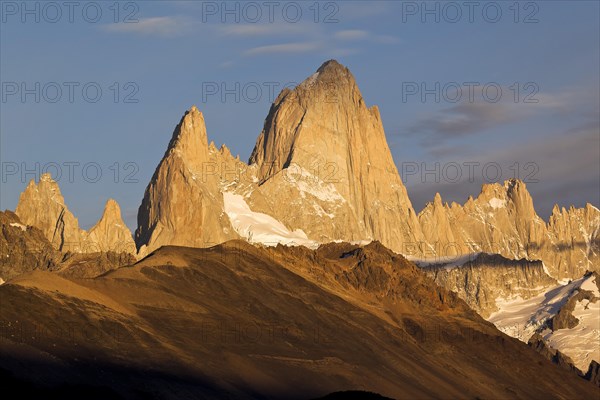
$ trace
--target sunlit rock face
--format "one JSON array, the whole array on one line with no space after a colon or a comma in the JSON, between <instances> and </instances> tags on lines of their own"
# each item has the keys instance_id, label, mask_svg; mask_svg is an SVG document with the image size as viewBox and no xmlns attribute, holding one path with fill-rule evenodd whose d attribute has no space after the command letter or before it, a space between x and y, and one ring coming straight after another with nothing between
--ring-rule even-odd
<instances>
[{"instance_id":1,"label":"sunlit rock face","mask_svg":"<svg viewBox=\"0 0 600 400\"><path fill-rule=\"evenodd\" d=\"M551 276L559 280L576 278L584 274L586 270L599 270L600 238L600 211L588 203L585 208L578 209L571 207L568 211L555 206L548 223L538 216L535 211L532 198L523 182L515 179L499 184L483 185L482 190L477 199L470 198L463 206L452 202L452 205L443 204L439 195L419 213L419 218L426 241L436 248L439 256L449 256L477 252L496 253L511 259L541 260Z\"/></svg>"},{"instance_id":2,"label":"sunlit rock face","mask_svg":"<svg viewBox=\"0 0 600 400\"><path fill-rule=\"evenodd\" d=\"M87 232L79 227L78 221L68 209L60 190L58 183L53 180L50 174L43 174L37 184L32 179L21 195L16 209L16 213L23 224L36 227L42 231L44 235L56 250L63 252L83 253L110 252L136 254L135 245L131 233L123 221L118 203L112 199L108 199L101 219Z\"/></svg>"}]
</instances>

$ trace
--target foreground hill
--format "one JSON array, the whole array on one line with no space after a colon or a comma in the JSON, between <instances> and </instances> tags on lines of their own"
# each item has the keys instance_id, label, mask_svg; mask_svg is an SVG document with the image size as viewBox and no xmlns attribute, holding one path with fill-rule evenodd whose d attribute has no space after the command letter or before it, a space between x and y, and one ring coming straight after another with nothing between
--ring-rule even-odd
<instances>
[{"instance_id":1,"label":"foreground hill","mask_svg":"<svg viewBox=\"0 0 600 400\"><path fill-rule=\"evenodd\" d=\"M34 271L20 276L0 286L0 319L2 323L0 372L5 388L16 387L26 396L53 394L62 398L310 398L347 390L363 390L398 399L455 398L591 399L600 396L600 389L569 371L562 370L516 339L506 336L476 314L458 296L439 287L417 267L376 242L363 247L342 243L325 245L316 250L299 247L256 248L242 241L232 241L207 249L163 247L131 267L125 267L92 279L67 278L50 272Z\"/></svg>"}]
</instances>

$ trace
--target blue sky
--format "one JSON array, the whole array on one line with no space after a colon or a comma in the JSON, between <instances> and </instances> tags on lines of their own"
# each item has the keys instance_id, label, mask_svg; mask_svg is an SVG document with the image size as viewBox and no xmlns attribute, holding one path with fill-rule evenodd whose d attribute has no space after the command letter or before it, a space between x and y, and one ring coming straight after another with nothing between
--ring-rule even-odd
<instances>
[{"instance_id":1,"label":"blue sky","mask_svg":"<svg viewBox=\"0 0 600 400\"><path fill-rule=\"evenodd\" d=\"M110 2L78 2L73 10L37 2L3 2L0 29L0 59L2 90L0 117L2 174L0 208L14 209L27 182L44 168L52 172L61 167L60 186L68 206L86 229L96 222L108 197L118 200L129 228L135 229L137 211L146 185L165 150L173 130L184 112L194 103L205 115L209 138L248 159L272 100L268 89L302 81L328 59L334 58L351 69L368 105L379 105L390 148L417 211L439 191L445 201L464 202L468 195L476 195L484 181L509 179L516 174L527 181L538 211L546 219L554 202L564 206L600 203L600 7L597 1L478 2L471 14L462 2L305 2L275 2L272 11L260 1L249 6L238 2L162 1ZM234 88L237 82L241 99L207 92L208 87ZM439 102L432 93L421 98L421 89L433 89L439 84ZM456 83L462 88L462 97L454 102ZM473 100L468 97L468 82L473 88ZM423 169L437 171L421 177ZM492 103L499 87L503 93ZM33 171L22 176L23 167ZM74 172L70 183L69 164ZM463 178L454 179L459 169ZM99 167L103 176L95 178Z\"/></svg>"}]
</instances>

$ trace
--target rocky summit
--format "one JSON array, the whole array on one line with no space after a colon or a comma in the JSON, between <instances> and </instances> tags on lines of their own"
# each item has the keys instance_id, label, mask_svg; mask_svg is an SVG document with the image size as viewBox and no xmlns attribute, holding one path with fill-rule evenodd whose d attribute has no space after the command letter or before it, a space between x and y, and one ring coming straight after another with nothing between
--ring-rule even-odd
<instances>
[{"instance_id":1,"label":"rocky summit","mask_svg":"<svg viewBox=\"0 0 600 400\"><path fill-rule=\"evenodd\" d=\"M196 247L206 247L238 237L224 212L223 197L221 190L221 177L212 172L214 167L231 160L217 152L213 143L209 146L203 114L193 106L183 117L175 129L166 152L146 189L138 214L138 227L135 233L136 244L142 255L154 250L164 245L182 245Z\"/></svg>"},{"instance_id":2,"label":"rocky summit","mask_svg":"<svg viewBox=\"0 0 600 400\"><path fill-rule=\"evenodd\" d=\"M532 198L523 182L515 179L499 184L485 184L476 199L469 198L465 204L443 204L439 193L419 214L419 220L426 240L442 257L477 252L497 253L512 259L542 260L550 276L558 280L578 278L588 270L598 271L600 267L600 210L588 203L582 210L571 207L568 211L555 206L548 223L538 216L535 210Z\"/></svg>"},{"instance_id":3,"label":"rocky summit","mask_svg":"<svg viewBox=\"0 0 600 400\"><path fill-rule=\"evenodd\" d=\"M267 214L284 225L296 241L306 239L321 243L339 240L351 241L376 239L398 252L405 243L421 243L423 239L417 218L391 156L377 107L367 107L352 75L347 68L332 60L325 63L312 75L295 88L282 91L271 107L248 164L235 159L225 146L218 150L208 140L202 114L194 106L186 113L176 128L167 151L148 186L138 215L137 246L143 253L167 244L205 247L236 237L248 238L260 234L258 225L252 228L240 223L232 225L227 214L227 201L243 201L251 213ZM271 238L273 243L279 242L276 236Z\"/></svg>"},{"instance_id":4,"label":"rocky summit","mask_svg":"<svg viewBox=\"0 0 600 400\"><path fill-rule=\"evenodd\" d=\"M259 211L274 210L276 218L296 229L302 229L309 238L319 241L375 239L396 251L401 251L405 242L414 243L423 241L417 218L392 158L386 139L378 107L367 107L351 72L334 60L325 63L312 75L294 89L283 91L271 107L250 159L250 164L256 166L262 197L267 199L267 207L257 204ZM279 204L291 204L304 212L297 212L287 207L275 207Z\"/></svg>"},{"instance_id":5,"label":"rocky summit","mask_svg":"<svg viewBox=\"0 0 600 400\"><path fill-rule=\"evenodd\" d=\"M45 236L55 249L63 252L84 253L104 252L109 251L136 254L135 245L131 233L122 219L119 205L114 199L108 199L101 219L87 232L79 227L78 221L68 209L59 188L58 183L53 180L50 174L43 174L37 184L32 179L21 195L15 212L23 224L36 227L42 231Z\"/></svg>"},{"instance_id":6,"label":"rocky summit","mask_svg":"<svg viewBox=\"0 0 600 400\"><path fill-rule=\"evenodd\" d=\"M25 190L21 195L15 211L21 221L25 224L34 226L41 230L56 249L78 252L87 252L86 247L83 242L83 232L79 227L78 221L68 209L57 183L52 179L50 174L45 174L40 177L38 184L31 180Z\"/></svg>"}]
</instances>

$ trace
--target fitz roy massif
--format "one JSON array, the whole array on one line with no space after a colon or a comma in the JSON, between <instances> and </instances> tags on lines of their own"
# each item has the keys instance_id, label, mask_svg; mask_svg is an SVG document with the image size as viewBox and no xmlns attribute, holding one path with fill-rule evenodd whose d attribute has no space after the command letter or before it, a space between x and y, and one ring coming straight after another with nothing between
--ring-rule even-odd
<instances>
[{"instance_id":1,"label":"fitz roy massif","mask_svg":"<svg viewBox=\"0 0 600 400\"><path fill-rule=\"evenodd\" d=\"M444 202L439 193L419 213L415 211L388 147L379 108L366 104L350 70L331 59L295 88L283 90L271 106L248 162L233 156L225 144L218 149L206 133L205 116L195 105L182 115L140 202L135 233L126 228L118 203L108 198L101 218L90 230L83 230L67 206L58 185L48 173L30 182L22 193L15 211L0 212L0 321L2 325L0 373L8 386L31 396L54 395L64 398L315 398L357 390L354 395L395 398L591 399L600 397L600 211L593 205L568 209L555 206L548 220L539 217L525 183L517 179L483 185L480 193L461 204Z\"/></svg>"}]
</instances>

